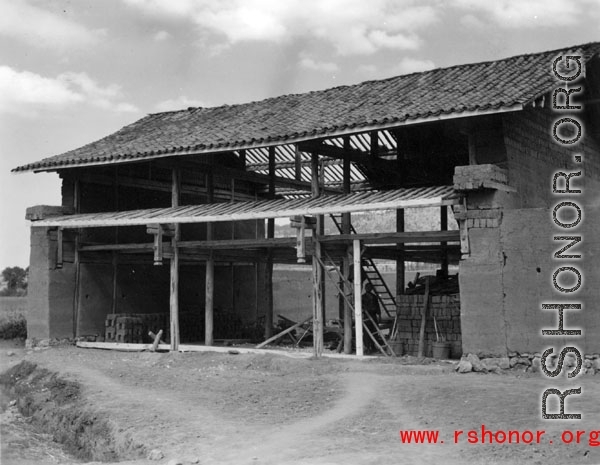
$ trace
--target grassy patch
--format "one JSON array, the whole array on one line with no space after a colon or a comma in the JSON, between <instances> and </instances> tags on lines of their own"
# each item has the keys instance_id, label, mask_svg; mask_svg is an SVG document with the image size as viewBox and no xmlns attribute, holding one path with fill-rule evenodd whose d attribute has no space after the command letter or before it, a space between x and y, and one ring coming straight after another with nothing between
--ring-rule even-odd
<instances>
[{"instance_id":1,"label":"grassy patch","mask_svg":"<svg viewBox=\"0 0 600 465\"><path fill-rule=\"evenodd\" d=\"M0 339L4 339L27 338L26 318L25 316L26 308L26 298L10 297L0 298Z\"/></svg>"}]
</instances>

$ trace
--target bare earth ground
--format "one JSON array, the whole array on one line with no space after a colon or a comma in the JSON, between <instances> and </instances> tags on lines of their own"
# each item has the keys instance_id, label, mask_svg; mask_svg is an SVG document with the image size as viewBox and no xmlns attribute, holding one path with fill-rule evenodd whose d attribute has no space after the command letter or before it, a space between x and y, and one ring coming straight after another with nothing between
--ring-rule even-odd
<instances>
[{"instance_id":1,"label":"bare earth ground","mask_svg":"<svg viewBox=\"0 0 600 465\"><path fill-rule=\"evenodd\" d=\"M201 464L409 464L429 463L516 464L583 464L600 463L600 448L588 445L589 431L600 430L599 376L549 381L540 375L519 373L458 375L449 362L407 366L402 359L353 361L333 359L303 360L281 356L204 353L132 353L63 347L33 352L4 342L0 347L0 372L26 359L83 385L82 399L100 418L108 418L120 436L144 447L146 452L157 447L165 456L156 462L143 458L125 463L146 464L165 464L175 457L188 464L198 459ZM546 430L541 444L468 444L464 435L456 445L453 438L455 430L480 430L482 424L489 430ZM540 415L540 398L544 389L551 386L561 388L582 386L583 395L567 399L567 411L584 413L581 421L542 421ZM65 462L66 458L32 461L5 430L2 439L2 464L48 463ZM444 443L435 445L401 444L398 430L437 429ZM560 444L560 435L565 429L585 430L580 444Z\"/></svg>"}]
</instances>

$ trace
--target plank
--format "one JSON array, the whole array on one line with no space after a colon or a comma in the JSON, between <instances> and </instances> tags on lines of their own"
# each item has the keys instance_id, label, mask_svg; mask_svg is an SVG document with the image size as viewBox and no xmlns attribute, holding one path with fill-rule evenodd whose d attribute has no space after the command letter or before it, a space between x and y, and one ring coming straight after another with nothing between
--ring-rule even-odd
<instances>
[{"instance_id":1,"label":"plank","mask_svg":"<svg viewBox=\"0 0 600 465\"><path fill-rule=\"evenodd\" d=\"M257 349L259 349L263 347L285 335L293 331L297 328L309 322L309 321L314 317L310 316L303 321L292 326L269 338L255 347Z\"/></svg>"}]
</instances>

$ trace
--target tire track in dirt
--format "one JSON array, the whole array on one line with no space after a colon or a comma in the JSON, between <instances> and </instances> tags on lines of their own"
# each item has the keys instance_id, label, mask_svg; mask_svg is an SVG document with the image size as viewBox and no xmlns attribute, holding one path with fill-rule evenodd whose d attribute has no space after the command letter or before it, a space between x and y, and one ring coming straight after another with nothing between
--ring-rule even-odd
<instances>
[{"instance_id":1,"label":"tire track in dirt","mask_svg":"<svg viewBox=\"0 0 600 465\"><path fill-rule=\"evenodd\" d=\"M341 383L347 388L344 396L330 409L317 416L297 422L276 431L263 431L258 434L253 434L247 438L249 445L223 456L213 463L228 464L252 463L264 465L277 464L295 464L328 465L344 463L380 463L392 459L395 464L463 463L448 456L442 445L402 445L397 439L397 433L393 434L394 440L375 446L365 438L356 440L364 443L363 452L344 452L344 447L327 433L339 423L343 421L352 423L353 419L358 419L364 415L372 415L376 418L382 406L380 399L390 395L389 389L393 389L393 377L376 375L369 373L356 372L341 375ZM405 429L418 429L424 427L407 412L401 402L395 402L393 406L389 406L383 414L394 418L394 424L398 424Z\"/></svg>"},{"instance_id":2,"label":"tire track in dirt","mask_svg":"<svg viewBox=\"0 0 600 465\"><path fill-rule=\"evenodd\" d=\"M268 464L305 463L317 464L338 463L311 459L303 461L300 457L308 450L319 450L324 440L322 433L324 429L349 416L357 415L371 403L376 394L376 387L368 375L361 373L352 373L341 375L341 383L346 387L346 391L341 399L330 409L317 416L302 420L275 430L267 431L247 437L248 445L221 457L216 463L229 463L233 464L248 463Z\"/></svg>"}]
</instances>

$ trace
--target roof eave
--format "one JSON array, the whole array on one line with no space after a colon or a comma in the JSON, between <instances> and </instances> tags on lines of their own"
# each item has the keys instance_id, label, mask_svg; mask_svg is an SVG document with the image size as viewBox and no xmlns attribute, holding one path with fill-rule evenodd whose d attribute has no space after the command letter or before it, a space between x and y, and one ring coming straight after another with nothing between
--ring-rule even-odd
<instances>
[{"instance_id":1,"label":"roof eave","mask_svg":"<svg viewBox=\"0 0 600 465\"><path fill-rule=\"evenodd\" d=\"M134 155L125 155L121 158L86 162L73 162L48 166L24 165L13 169L12 172L18 174L29 172L37 173L84 167L120 164L144 161L154 159L190 155L225 152L229 152L237 150L259 148L299 143L317 139L339 137L378 130L391 129L404 126L447 120L518 111L523 110L524 106L521 102L510 105L482 110L469 110L431 116L409 118L388 122L378 123L317 133L313 132L301 136L269 141L243 142L239 144L226 146L208 147L204 149L194 149L190 148L149 155L145 152Z\"/></svg>"}]
</instances>

